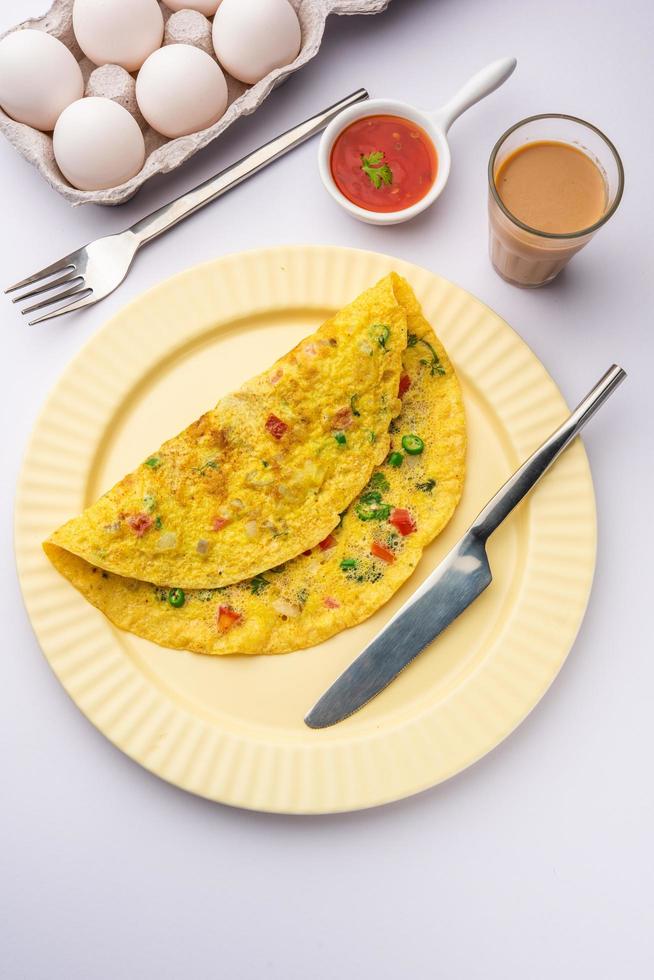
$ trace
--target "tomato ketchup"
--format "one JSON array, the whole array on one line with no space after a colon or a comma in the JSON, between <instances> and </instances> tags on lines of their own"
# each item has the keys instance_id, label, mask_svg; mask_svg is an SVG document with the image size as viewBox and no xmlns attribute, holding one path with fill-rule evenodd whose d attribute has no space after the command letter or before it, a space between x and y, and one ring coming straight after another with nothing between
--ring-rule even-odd
<instances>
[{"instance_id":1,"label":"tomato ketchup","mask_svg":"<svg viewBox=\"0 0 654 980\"><path fill-rule=\"evenodd\" d=\"M420 201L428 192L436 179L438 163L436 150L430 136L416 123L403 117L391 115L373 115L358 119L343 130L334 142L330 162L332 176L341 193L353 203L369 211L388 212L402 210Z\"/></svg>"}]
</instances>

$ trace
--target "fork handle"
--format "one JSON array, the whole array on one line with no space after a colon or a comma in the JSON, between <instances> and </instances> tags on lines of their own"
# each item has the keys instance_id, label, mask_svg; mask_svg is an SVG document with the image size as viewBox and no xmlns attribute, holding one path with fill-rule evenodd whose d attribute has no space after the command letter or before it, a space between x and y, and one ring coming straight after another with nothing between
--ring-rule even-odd
<instances>
[{"instance_id":1,"label":"fork handle","mask_svg":"<svg viewBox=\"0 0 654 980\"><path fill-rule=\"evenodd\" d=\"M136 236L138 248L147 243L212 201L325 128L331 120L348 107L370 97L365 89L359 89L325 110L307 119L270 141L219 173L138 221L127 230Z\"/></svg>"},{"instance_id":2,"label":"fork handle","mask_svg":"<svg viewBox=\"0 0 654 980\"><path fill-rule=\"evenodd\" d=\"M600 407L626 377L626 372L619 366L613 365L564 422L522 465L487 504L470 528L470 532L484 542L539 480Z\"/></svg>"}]
</instances>

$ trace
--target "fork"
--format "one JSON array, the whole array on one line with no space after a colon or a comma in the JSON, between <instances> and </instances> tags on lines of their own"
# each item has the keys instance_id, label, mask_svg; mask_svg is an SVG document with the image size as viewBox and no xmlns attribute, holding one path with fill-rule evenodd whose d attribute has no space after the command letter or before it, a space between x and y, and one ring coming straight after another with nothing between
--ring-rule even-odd
<instances>
[{"instance_id":1,"label":"fork","mask_svg":"<svg viewBox=\"0 0 654 980\"><path fill-rule=\"evenodd\" d=\"M20 310L23 315L69 300L66 304L43 314L28 322L32 325L93 305L112 293L124 280L139 249L181 221L322 130L344 109L369 97L366 89L359 89L333 105L300 123L247 155L229 167L141 219L120 233L98 239L7 288L5 294L28 287L26 291L12 298L13 304L59 290Z\"/></svg>"}]
</instances>

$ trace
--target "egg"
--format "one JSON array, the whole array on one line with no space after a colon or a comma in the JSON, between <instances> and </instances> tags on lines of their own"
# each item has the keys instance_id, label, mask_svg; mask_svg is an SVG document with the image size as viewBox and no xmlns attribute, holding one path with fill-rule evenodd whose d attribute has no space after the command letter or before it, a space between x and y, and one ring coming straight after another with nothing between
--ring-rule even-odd
<instances>
[{"instance_id":1,"label":"egg","mask_svg":"<svg viewBox=\"0 0 654 980\"><path fill-rule=\"evenodd\" d=\"M163 0L166 7L172 11L189 10L195 10L207 16L213 16L220 4L220 0Z\"/></svg>"},{"instance_id":2,"label":"egg","mask_svg":"<svg viewBox=\"0 0 654 980\"><path fill-rule=\"evenodd\" d=\"M228 73L239 80L248 84L254 84L274 69L290 64L299 52L301 44L301 31L296 13L287 0L222 0L214 19L212 36L216 56Z\"/></svg>"},{"instance_id":3,"label":"egg","mask_svg":"<svg viewBox=\"0 0 654 980\"><path fill-rule=\"evenodd\" d=\"M99 66L110 63L119 65L131 72L140 68L150 54L161 46L164 29L163 15L156 0L75 0L73 8L73 27L76 38L84 54L95 64Z\"/></svg>"},{"instance_id":4,"label":"egg","mask_svg":"<svg viewBox=\"0 0 654 980\"><path fill-rule=\"evenodd\" d=\"M221 69L207 53L194 46L183 44L172 44L152 53L139 72L136 83L136 95L139 108L145 119L152 128L163 135L172 138L186 135L208 128L223 115L227 105L227 85Z\"/></svg>"},{"instance_id":5,"label":"egg","mask_svg":"<svg viewBox=\"0 0 654 980\"><path fill-rule=\"evenodd\" d=\"M82 97L84 86L81 70L73 55L62 42L46 32L28 29L14 31L0 40L0 105L7 114L17 121L44 131L52 130L60 114L69 104Z\"/></svg>"},{"instance_id":6,"label":"egg","mask_svg":"<svg viewBox=\"0 0 654 980\"><path fill-rule=\"evenodd\" d=\"M118 186L140 171L145 159L145 147L142 133L136 121L124 107L105 97L86 97L69 105L61 114L54 129L53 140L54 155L60 170L69 182L75 187L82 190L99 190Z\"/></svg>"}]
</instances>

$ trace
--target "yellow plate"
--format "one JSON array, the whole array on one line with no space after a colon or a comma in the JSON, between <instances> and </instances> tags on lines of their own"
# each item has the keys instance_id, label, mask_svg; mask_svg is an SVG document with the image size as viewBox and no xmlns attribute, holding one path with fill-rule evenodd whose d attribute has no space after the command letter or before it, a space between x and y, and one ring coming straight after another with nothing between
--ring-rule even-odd
<instances>
[{"instance_id":1,"label":"yellow plate","mask_svg":"<svg viewBox=\"0 0 654 980\"><path fill-rule=\"evenodd\" d=\"M495 747L538 702L559 670L579 628L591 587L596 545L594 496L587 458L580 442L573 444L527 500L493 536L488 549L495 582L396 682L356 716L327 731L310 731L302 722L307 709L434 567L499 485L566 415L565 401L539 361L507 324L467 292L423 269L381 254L329 247L288 247L231 255L178 275L137 299L106 324L71 363L46 403L31 439L19 484L16 515L16 552L25 602L42 649L62 684L88 718L126 754L163 778L187 790L232 805L277 812L320 813L357 809L404 797L446 779ZM313 649L275 657L212 658L165 649L116 629L53 570L42 551L40 542L133 467L154 447L197 417L222 395L263 369L335 311L392 269L407 277L454 362L463 386L469 434L468 473L463 499L449 527L426 552L414 575L387 605L366 622Z\"/></svg>"}]
</instances>

